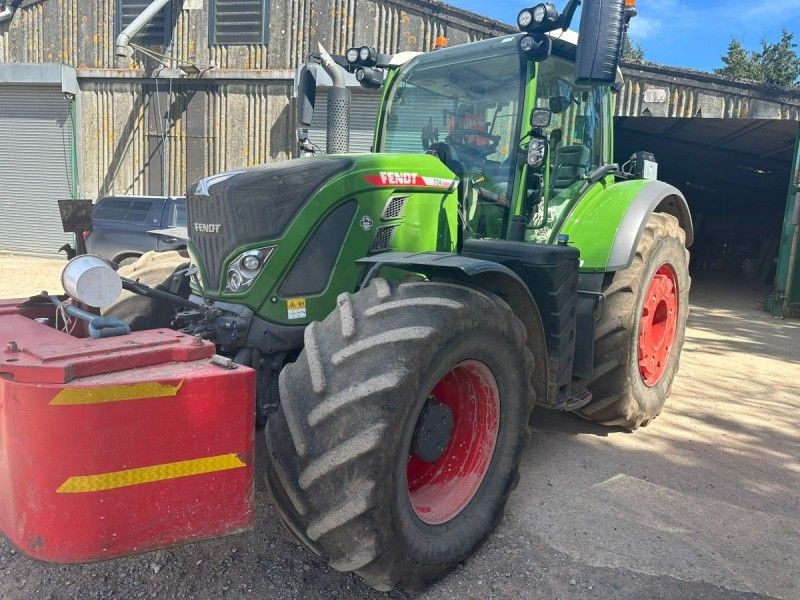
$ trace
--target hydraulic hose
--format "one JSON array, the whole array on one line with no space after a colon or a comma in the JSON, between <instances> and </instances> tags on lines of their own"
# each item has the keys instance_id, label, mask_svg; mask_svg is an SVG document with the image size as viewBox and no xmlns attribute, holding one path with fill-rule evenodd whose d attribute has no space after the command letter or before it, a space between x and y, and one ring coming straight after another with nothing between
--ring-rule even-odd
<instances>
[{"instance_id":1,"label":"hydraulic hose","mask_svg":"<svg viewBox=\"0 0 800 600\"><path fill-rule=\"evenodd\" d=\"M96 315L71 304L63 302L55 296L50 295L50 300L61 310L73 317L87 322L89 334L92 339L97 339L120 336L130 334L131 331L129 325L122 321L114 318Z\"/></svg>"}]
</instances>

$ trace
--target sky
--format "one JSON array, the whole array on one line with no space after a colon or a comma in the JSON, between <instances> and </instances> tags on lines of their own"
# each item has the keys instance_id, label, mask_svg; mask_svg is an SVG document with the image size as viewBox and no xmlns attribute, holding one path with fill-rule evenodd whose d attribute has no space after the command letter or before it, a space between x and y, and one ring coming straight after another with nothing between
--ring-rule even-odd
<instances>
[{"instance_id":1,"label":"sky","mask_svg":"<svg viewBox=\"0 0 800 600\"><path fill-rule=\"evenodd\" d=\"M722 66L721 60L732 37L740 39L747 49L759 49L761 40L778 41L782 27L795 32L800 43L800 0L773 0L769 2L753 0L638 0L639 15L631 23L631 38L642 46L647 60L658 63L709 71ZM514 24L519 11L534 4L512 0L489 1L485 0L444 0L449 4L506 22ZM566 0L555 0L560 10L566 4ZM576 15L572 28L577 30L579 21Z\"/></svg>"}]
</instances>

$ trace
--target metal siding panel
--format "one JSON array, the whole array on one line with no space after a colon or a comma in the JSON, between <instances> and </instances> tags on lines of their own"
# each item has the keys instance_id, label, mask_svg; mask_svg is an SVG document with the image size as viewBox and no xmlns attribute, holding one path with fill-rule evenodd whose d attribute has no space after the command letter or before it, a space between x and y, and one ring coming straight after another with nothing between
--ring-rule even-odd
<instances>
[{"instance_id":1,"label":"metal siding panel","mask_svg":"<svg viewBox=\"0 0 800 600\"><path fill-rule=\"evenodd\" d=\"M72 185L71 148L72 132L68 104L60 90L40 87L4 86L0 88L0 146L4 163L3 184L0 188L0 220L3 224L0 249L4 250L56 254L60 245L72 241L72 236L63 232L57 203L59 199L70 198Z\"/></svg>"}]
</instances>

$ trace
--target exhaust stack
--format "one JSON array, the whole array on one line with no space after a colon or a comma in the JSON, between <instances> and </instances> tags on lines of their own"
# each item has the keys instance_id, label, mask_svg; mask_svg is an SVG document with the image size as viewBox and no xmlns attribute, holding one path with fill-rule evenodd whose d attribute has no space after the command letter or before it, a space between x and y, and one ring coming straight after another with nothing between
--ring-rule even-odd
<instances>
[{"instance_id":1,"label":"exhaust stack","mask_svg":"<svg viewBox=\"0 0 800 600\"><path fill-rule=\"evenodd\" d=\"M349 152L350 121L351 93L346 86L343 70L320 43L319 48L322 66L333 82L328 94L327 105L327 144L326 148L327 154L343 154Z\"/></svg>"}]
</instances>

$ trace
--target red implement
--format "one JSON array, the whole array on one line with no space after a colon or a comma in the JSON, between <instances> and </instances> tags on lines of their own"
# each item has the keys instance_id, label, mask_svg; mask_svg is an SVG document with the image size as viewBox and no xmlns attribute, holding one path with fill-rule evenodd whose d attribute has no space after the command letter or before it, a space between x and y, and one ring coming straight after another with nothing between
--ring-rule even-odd
<instances>
[{"instance_id":1,"label":"red implement","mask_svg":"<svg viewBox=\"0 0 800 600\"><path fill-rule=\"evenodd\" d=\"M27 318L47 309L12 309L12 303L0 304L0 528L23 552L43 560L70 563L104 559L249 529L253 522L254 400L254 371L241 366L230 370L211 364L215 346L170 330L152 330L104 340L78 339Z\"/></svg>"}]
</instances>

